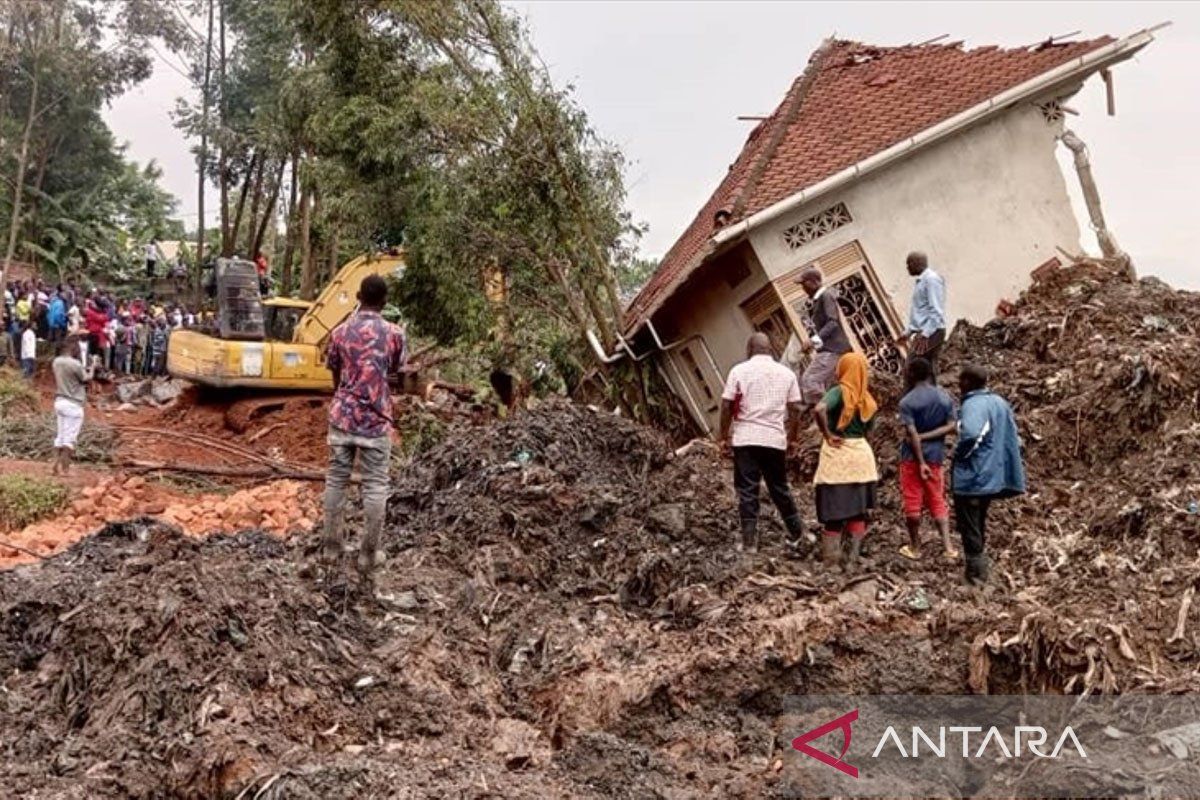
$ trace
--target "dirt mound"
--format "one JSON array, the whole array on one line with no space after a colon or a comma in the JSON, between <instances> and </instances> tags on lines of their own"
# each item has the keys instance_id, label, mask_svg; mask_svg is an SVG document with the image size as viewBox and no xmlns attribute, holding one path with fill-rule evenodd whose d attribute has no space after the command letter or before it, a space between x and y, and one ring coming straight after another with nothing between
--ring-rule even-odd
<instances>
[{"instance_id":1,"label":"dirt mound","mask_svg":"<svg viewBox=\"0 0 1200 800\"><path fill-rule=\"evenodd\" d=\"M303 546L250 533L198 541L153 523L110 527L43 564L0 573L0 667L5 677L0 735L14 744L3 778L16 794L92 797L374 797L761 797L775 794L791 736L784 698L796 693L1195 691L1199 638L1190 618L1198 552L1196 404L1196 297L1147 281L1132 285L1098 268L1059 271L1027 293L1011 316L978 329L962 325L950 339L944 382L966 357L993 367L995 387L1017 405L1029 463L1031 493L998 506L988 533L998 579L982 592L960 586L960 565L938 561L931 541L922 563L895 554L904 537L895 484L895 389L879 382L885 409L874 439L885 477L862 574L851 578L784 555L778 521L771 514L763 553L747 558L734 553L735 512L727 465L705 446L676 457L660 435L607 414L556 401L491 427L460 426L396 476L389 509L385 563L374 600L316 564ZM803 509L811 509L810 489L796 483Z\"/></svg>"}]
</instances>

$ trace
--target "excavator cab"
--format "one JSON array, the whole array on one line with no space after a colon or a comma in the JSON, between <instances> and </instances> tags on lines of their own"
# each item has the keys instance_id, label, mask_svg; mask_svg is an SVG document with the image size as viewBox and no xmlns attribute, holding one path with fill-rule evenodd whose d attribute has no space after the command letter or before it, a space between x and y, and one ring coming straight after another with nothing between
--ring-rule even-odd
<instances>
[{"instance_id":1,"label":"excavator cab","mask_svg":"<svg viewBox=\"0 0 1200 800\"><path fill-rule=\"evenodd\" d=\"M262 341L265 333L263 309L256 269L254 263L246 260L221 258L216 261L215 272L217 295L217 325L220 337L225 340Z\"/></svg>"},{"instance_id":2,"label":"excavator cab","mask_svg":"<svg viewBox=\"0 0 1200 800\"><path fill-rule=\"evenodd\" d=\"M312 304L306 301L296 300L289 298L271 298L263 302L264 326L266 340L288 342L293 341L297 325Z\"/></svg>"}]
</instances>

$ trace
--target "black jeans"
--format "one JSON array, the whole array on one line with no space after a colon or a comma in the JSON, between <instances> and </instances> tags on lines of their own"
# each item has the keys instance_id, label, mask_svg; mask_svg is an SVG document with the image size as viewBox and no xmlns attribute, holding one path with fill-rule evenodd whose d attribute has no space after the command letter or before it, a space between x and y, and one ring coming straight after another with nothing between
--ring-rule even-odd
<instances>
[{"instance_id":1,"label":"black jeans","mask_svg":"<svg viewBox=\"0 0 1200 800\"><path fill-rule=\"evenodd\" d=\"M739 516L743 526L752 525L757 522L760 508L759 489L760 482L765 481L771 499L778 510L789 532L796 536L801 531L801 520L787 480L785 450L759 446L734 447L734 483L738 498Z\"/></svg>"},{"instance_id":2,"label":"black jeans","mask_svg":"<svg viewBox=\"0 0 1200 800\"><path fill-rule=\"evenodd\" d=\"M985 551L986 519L993 498L961 495L954 495L954 506L956 527L962 539L965 557L981 556Z\"/></svg>"}]
</instances>

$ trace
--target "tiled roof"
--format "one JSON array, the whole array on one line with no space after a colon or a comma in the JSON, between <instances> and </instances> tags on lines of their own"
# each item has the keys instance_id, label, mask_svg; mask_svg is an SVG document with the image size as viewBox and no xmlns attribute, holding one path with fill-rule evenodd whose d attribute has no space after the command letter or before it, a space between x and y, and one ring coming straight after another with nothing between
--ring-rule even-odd
<instances>
[{"instance_id":1,"label":"tiled roof","mask_svg":"<svg viewBox=\"0 0 1200 800\"><path fill-rule=\"evenodd\" d=\"M648 313L709 255L718 211L728 212L724 225L737 222L971 107L1113 41L1106 37L1092 40L1009 49L991 47L963 50L960 43L886 48L839 40L827 40L812 56L804 73L796 80L774 113L751 132L745 146L711 197L663 259L658 270L626 310L626 330L640 324Z\"/></svg>"}]
</instances>

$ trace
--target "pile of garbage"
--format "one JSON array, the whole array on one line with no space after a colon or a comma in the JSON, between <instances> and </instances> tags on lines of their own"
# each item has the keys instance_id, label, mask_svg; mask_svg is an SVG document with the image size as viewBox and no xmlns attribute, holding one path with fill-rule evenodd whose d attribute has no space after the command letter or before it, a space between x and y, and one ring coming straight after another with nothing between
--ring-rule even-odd
<instances>
[{"instance_id":1,"label":"pile of garbage","mask_svg":"<svg viewBox=\"0 0 1200 800\"><path fill-rule=\"evenodd\" d=\"M961 585L961 565L943 561L931 540L919 563L897 555L904 538L895 478L895 389L879 382L884 411L874 442L882 467L881 503L859 574L825 570L810 553L790 558L772 511L758 555L739 555L729 465L703 444L678 450L660 434L595 409L554 401L491 426L457 426L396 475L388 511L385 563L372 590L318 560L313 538L281 541L254 531L196 540L157 520L110 526L43 563L0 573L0 737L13 744L0 774L13 794L73 797L515 797L764 797L780 793L793 730L785 698L796 693L1179 692L1200 690L1194 667L1200 636L1191 618L1200 535L1197 421L1200 377L1188 369L1198 354L1196 297L1147 280L1134 285L1095 265L1053 273L1027 293L1010 315L979 328L960 325L949 340L942 379L948 386L963 360L992 367L995 387L1017 406L1030 474L1030 495L998 505L988 531L996 578L982 591ZM802 508L811 509L811 488L795 482Z\"/></svg>"}]
</instances>

